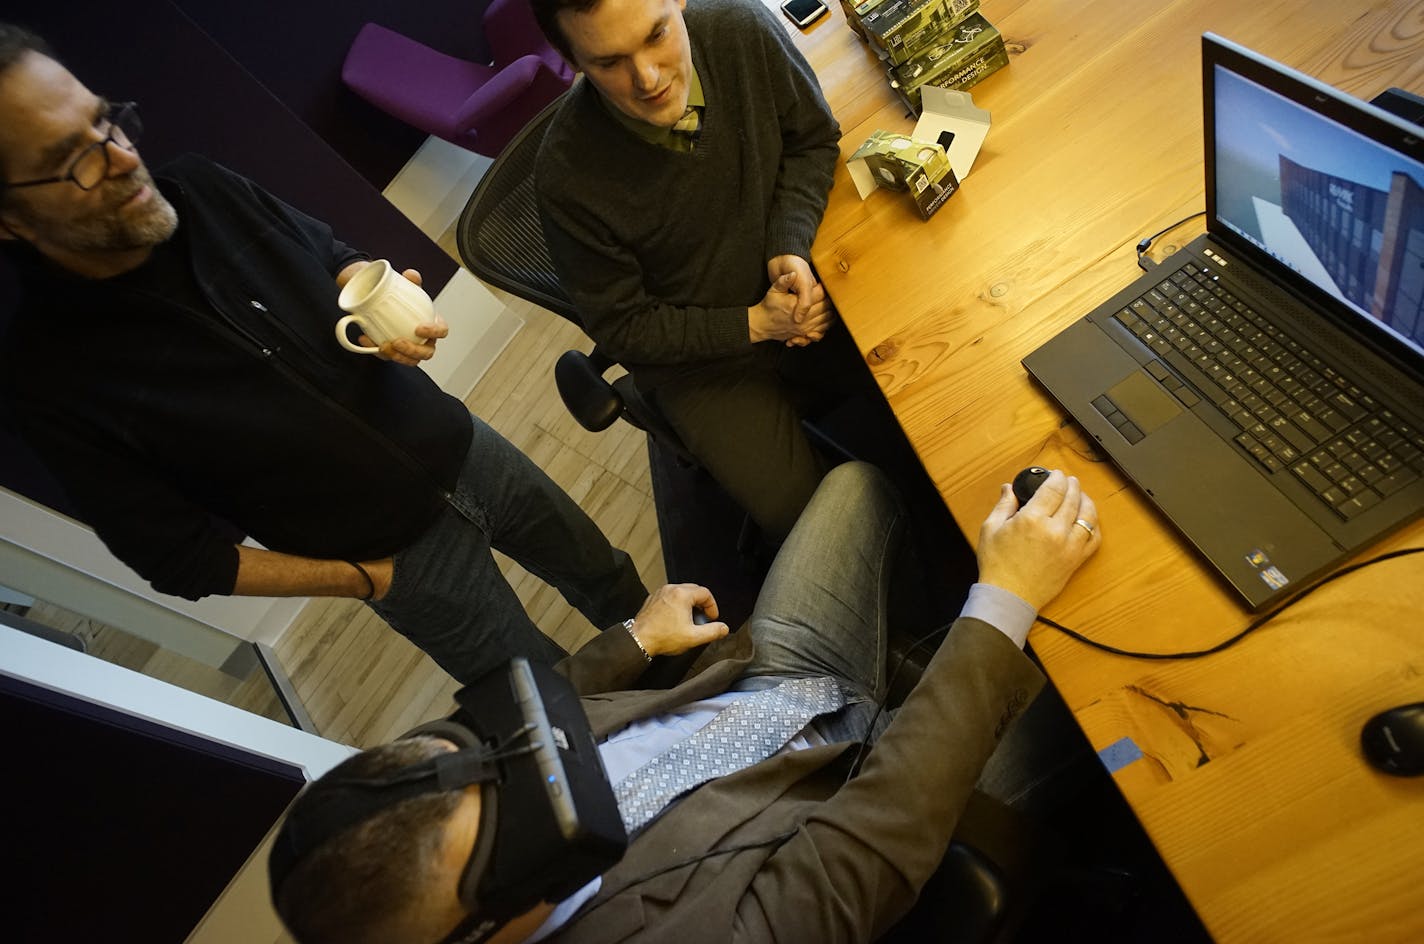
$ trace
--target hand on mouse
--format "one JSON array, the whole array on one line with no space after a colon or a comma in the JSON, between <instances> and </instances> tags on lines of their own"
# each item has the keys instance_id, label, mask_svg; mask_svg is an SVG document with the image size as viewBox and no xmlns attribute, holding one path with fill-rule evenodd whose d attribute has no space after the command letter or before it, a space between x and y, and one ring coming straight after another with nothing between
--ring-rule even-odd
<instances>
[{"instance_id":1,"label":"hand on mouse","mask_svg":"<svg viewBox=\"0 0 1424 944\"><path fill-rule=\"evenodd\" d=\"M1020 471L1015 477L1012 483L1012 489L1020 507L1028 503L1037 490L1048 477L1050 473L1048 469L1038 466L1031 466Z\"/></svg>"},{"instance_id":2,"label":"hand on mouse","mask_svg":"<svg viewBox=\"0 0 1424 944\"><path fill-rule=\"evenodd\" d=\"M1075 478L1055 469L1021 509L1010 485L1003 485L999 501L981 526L978 548L980 581L1014 593L1039 611L1060 592L1074 572L1096 551L1101 542L1096 506Z\"/></svg>"}]
</instances>

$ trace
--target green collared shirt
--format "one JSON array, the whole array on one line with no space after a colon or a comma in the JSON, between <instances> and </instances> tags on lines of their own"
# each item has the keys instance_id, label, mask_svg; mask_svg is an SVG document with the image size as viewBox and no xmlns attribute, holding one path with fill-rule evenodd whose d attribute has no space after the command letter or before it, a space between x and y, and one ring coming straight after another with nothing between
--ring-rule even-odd
<instances>
[{"instance_id":1,"label":"green collared shirt","mask_svg":"<svg viewBox=\"0 0 1424 944\"><path fill-rule=\"evenodd\" d=\"M689 152L693 150L694 143L693 138L684 133L676 132L670 128L653 125L631 117L606 101L600 94L599 98L607 111L629 130L646 140L661 147L678 152ZM688 107L704 108L706 103L703 88L695 67L693 67L689 77Z\"/></svg>"}]
</instances>

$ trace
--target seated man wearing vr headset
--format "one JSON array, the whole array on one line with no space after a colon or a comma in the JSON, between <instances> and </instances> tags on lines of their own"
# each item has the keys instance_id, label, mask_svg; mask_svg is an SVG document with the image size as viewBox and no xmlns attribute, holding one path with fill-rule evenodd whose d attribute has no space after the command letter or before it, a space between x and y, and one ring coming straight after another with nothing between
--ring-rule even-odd
<instances>
[{"instance_id":1,"label":"seated man wearing vr headset","mask_svg":"<svg viewBox=\"0 0 1424 944\"><path fill-rule=\"evenodd\" d=\"M707 588L671 585L653 594L624 632L607 632L552 670L518 660L459 693L457 715L343 762L299 796L279 833L270 862L273 902L301 942L654 941L870 941L906 912L941 859L981 770L1007 726L1031 701L1043 678L1020 650L1035 616L1100 544L1096 507L1074 478L1055 471L1021 509L1007 484L978 535L980 581L918 684L889 723L877 708L886 688L886 587L904 512L883 477L870 466L848 462L827 476L774 562L750 622L735 634L720 622L698 622L699 608L715 621L717 606ZM652 655L674 655L711 640L686 679L674 689L636 690Z\"/></svg>"}]
</instances>

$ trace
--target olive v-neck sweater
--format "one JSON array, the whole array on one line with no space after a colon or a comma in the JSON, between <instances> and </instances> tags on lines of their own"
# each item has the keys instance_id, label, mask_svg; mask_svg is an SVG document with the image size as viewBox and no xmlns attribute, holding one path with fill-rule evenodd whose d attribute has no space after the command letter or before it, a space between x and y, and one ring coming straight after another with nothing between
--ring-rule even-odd
<instances>
[{"instance_id":1,"label":"olive v-neck sweater","mask_svg":"<svg viewBox=\"0 0 1424 944\"><path fill-rule=\"evenodd\" d=\"M586 331L604 350L631 370L646 390L691 371L731 368L752 355L746 310L760 301L769 286L767 260L788 252L806 258L825 207L839 150L839 129L808 64L795 48L786 28L756 0L690 0L685 12L694 66L702 81L707 101L696 149L684 154L644 141L612 117L589 80L579 79L551 124L536 163L536 186L545 233L561 282L579 310Z\"/></svg>"}]
</instances>

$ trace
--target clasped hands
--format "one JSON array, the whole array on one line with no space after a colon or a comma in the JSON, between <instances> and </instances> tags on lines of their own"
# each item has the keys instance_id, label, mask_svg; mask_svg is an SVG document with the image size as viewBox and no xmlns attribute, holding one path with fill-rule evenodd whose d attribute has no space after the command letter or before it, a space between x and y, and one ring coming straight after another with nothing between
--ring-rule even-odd
<instances>
[{"instance_id":1,"label":"clasped hands","mask_svg":"<svg viewBox=\"0 0 1424 944\"><path fill-rule=\"evenodd\" d=\"M783 341L787 346L800 347L821 340L835 319L835 313L821 283L817 281L807 261L799 256L789 254L773 257L768 263L768 274L772 283L761 302L749 309L748 315L750 340L754 343L769 340Z\"/></svg>"}]
</instances>

